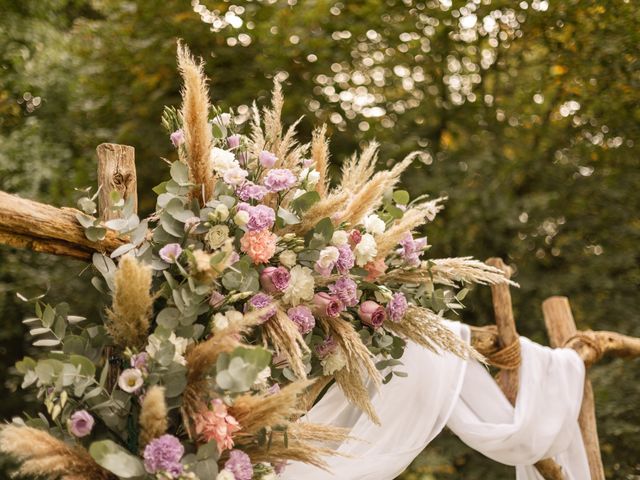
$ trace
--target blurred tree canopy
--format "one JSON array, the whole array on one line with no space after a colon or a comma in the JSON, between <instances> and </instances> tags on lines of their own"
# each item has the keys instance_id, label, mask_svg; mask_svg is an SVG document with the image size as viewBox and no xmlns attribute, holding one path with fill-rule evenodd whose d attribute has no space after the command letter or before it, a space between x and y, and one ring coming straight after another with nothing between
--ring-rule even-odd
<instances>
[{"instance_id":1,"label":"blurred tree canopy","mask_svg":"<svg viewBox=\"0 0 640 480\"><path fill-rule=\"evenodd\" d=\"M437 256L501 256L516 267L520 288L513 296L520 332L545 343L540 301L555 293L570 297L579 326L614 330L640 336L640 248L640 167L640 12L631 0L415 1L256 0L252 1L121 0L0 0L0 189L42 201L71 206L75 198L74 188L95 184L95 146L106 141L135 145L142 212L149 213L155 200L150 190L164 175L160 158L173 153L159 122L163 106L179 104L179 84L175 66L175 44L179 37L206 60L214 103L245 116L253 100L263 104L275 76L284 82L287 99L285 116L291 123L304 113L300 131L308 134L314 124L326 122L332 131L332 153L338 163L368 139L382 142L382 157L391 162L418 148L426 152L405 180L412 193L447 194L448 208L426 231ZM96 314L97 308L79 264L2 247L0 253L1 374L4 379L2 416L6 418L27 407L9 367L26 350L20 319L30 314L14 294L47 292L51 301L66 299L79 314ZM639 362L610 362L594 369L599 429L608 478L627 479L640 474ZM402 478L512 478L512 471L481 458L448 435L431 445ZM484 324L492 321L486 288L469 297L465 322Z\"/></svg>"}]
</instances>

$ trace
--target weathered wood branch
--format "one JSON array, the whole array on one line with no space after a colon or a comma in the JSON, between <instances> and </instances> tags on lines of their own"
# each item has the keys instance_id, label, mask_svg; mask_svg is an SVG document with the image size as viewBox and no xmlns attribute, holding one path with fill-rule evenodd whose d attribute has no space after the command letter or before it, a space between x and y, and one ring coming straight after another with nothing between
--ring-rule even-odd
<instances>
[{"instance_id":1,"label":"weathered wood branch","mask_svg":"<svg viewBox=\"0 0 640 480\"><path fill-rule=\"evenodd\" d=\"M135 163L135 148L130 146L108 143L98 145L96 151L98 158L98 185L100 189L98 200L100 218L106 221L118 217L120 212L112 210L111 197L111 192L116 191L126 200L132 197L134 204L134 211L137 211L137 179Z\"/></svg>"},{"instance_id":2,"label":"weathered wood branch","mask_svg":"<svg viewBox=\"0 0 640 480\"><path fill-rule=\"evenodd\" d=\"M80 211L69 208L58 208L23 198L0 191L0 243L20 248L27 248L35 251L61 255L83 260L89 260L94 252L110 253L125 242L117 237L116 233L108 230L105 239L99 242L92 242L86 238L84 230L77 220L75 215Z\"/></svg>"},{"instance_id":3,"label":"weathered wood branch","mask_svg":"<svg viewBox=\"0 0 640 480\"><path fill-rule=\"evenodd\" d=\"M578 419L588 460L592 480L605 480L604 470L601 458L597 429L592 385L589 379L585 377L584 393L580 413ZM555 347L563 347L569 340L576 338L577 330L568 299L564 297L552 297L545 300L542 305L543 313L551 345Z\"/></svg>"}]
</instances>

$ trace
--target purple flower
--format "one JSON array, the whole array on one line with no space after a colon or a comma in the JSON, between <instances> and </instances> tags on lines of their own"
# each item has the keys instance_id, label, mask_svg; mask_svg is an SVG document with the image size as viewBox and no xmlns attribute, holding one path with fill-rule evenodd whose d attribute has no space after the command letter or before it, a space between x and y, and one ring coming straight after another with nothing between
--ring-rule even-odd
<instances>
[{"instance_id":1,"label":"purple flower","mask_svg":"<svg viewBox=\"0 0 640 480\"><path fill-rule=\"evenodd\" d=\"M175 148L177 148L184 143L185 139L184 133L182 129L179 129L170 134L170 139Z\"/></svg>"},{"instance_id":2,"label":"purple flower","mask_svg":"<svg viewBox=\"0 0 640 480\"><path fill-rule=\"evenodd\" d=\"M282 292L288 287L290 280L290 273L286 268L269 266L262 271L260 275L260 283L262 287L266 292L271 293Z\"/></svg>"},{"instance_id":3,"label":"purple flower","mask_svg":"<svg viewBox=\"0 0 640 480\"><path fill-rule=\"evenodd\" d=\"M348 277L342 277L333 284L328 286L330 293L338 297L346 306L352 307L358 304L357 285L355 281Z\"/></svg>"},{"instance_id":4,"label":"purple flower","mask_svg":"<svg viewBox=\"0 0 640 480\"><path fill-rule=\"evenodd\" d=\"M247 181L238 188L236 190L236 194L241 200L245 202L251 200L261 201L266 195L269 191L263 186L257 185L250 181Z\"/></svg>"},{"instance_id":5,"label":"purple flower","mask_svg":"<svg viewBox=\"0 0 640 480\"><path fill-rule=\"evenodd\" d=\"M267 229L271 229L275 222L275 213L273 209L265 205L258 205L256 206L250 206L248 210L250 217L246 225L249 231L257 231Z\"/></svg>"},{"instance_id":6,"label":"purple flower","mask_svg":"<svg viewBox=\"0 0 640 480\"><path fill-rule=\"evenodd\" d=\"M296 307L289 308L287 312L288 317L296 324L300 333L304 335L310 332L314 328L315 324L315 319L312 314L311 310L306 306L300 305Z\"/></svg>"},{"instance_id":7,"label":"purple flower","mask_svg":"<svg viewBox=\"0 0 640 480\"><path fill-rule=\"evenodd\" d=\"M179 461L184 454L184 447L176 437L172 435L166 434L158 438L153 440L145 447L143 455L145 468L148 473L153 474L165 472L172 478L177 478L182 474L183 468Z\"/></svg>"},{"instance_id":8,"label":"purple flower","mask_svg":"<svg viewBox=\"0 0 640 480\"><path fill-rule=\"evenodd\" d=\"M250 298L248 302L249 306L256 310L265 308L270 307L261 317L263 322L265 322L276 314L276 308L273 304L273 299L270 295L260 292Z\"/></svg>"},{"instance_id":9,"label":"purple flower","mask_svg":"<svg viewBox=\"0 0 640 480\"><path fill-rule=\"evenodd\" d=\"M325 292L320 292L315 294L313 299L315 310L320 316L331 317L337 317L344 309L344 305L338 297L329 294Z\"/></svg>"},{"instance_id":10,"label":"purple flower","mask_svg":"<svg viewBox=\"0 0 640 480\"><path fill-rule=\"evenodd\" d=\"M259 161L262 166L266 168L272 168L275 164L277 160L277 158L273 153L266 151L262 151L259 155Z\"/></svg>"},{"instance_id":11,"label":"purple flower","mask_svg":"<svg viewBox=\"0 0 640 480\"><path fill-rule=\"evenodd\" d=\"M336 267L341 274L346 274L354 267L355 261L355 256L349 245L345 245L337 247L339 251L339 257L336 263Z\"/></svg>"},{"instance_id":12,"label":"purple flower","mask_svg":"<svg viewBox=\"0 0 640 480\"><path fill-rule=\"evenodd\" d=\"M73 413L70 418L68 422L68 429L71 434L79 438L84 437L90 434L95 422L93 417L85 410L80 410Z\"/></svg>"},{"instance_id":13,"label":"purple flower","mask_svg":"<svg viewBox=\"0 0 640 480\"><path fill-rule=\"evenodd\" d=\"M337 347L337 343L332 336L328 336L319 344L315 348L317 355L321 358L325 357L336 351Z\"/></svg>"},{"instance_id":14,"label":"purple flower","mask_svg":"<svg viewBox=\"0 0 640 480\"><path fill-rule=\"evenodd\" d=\"M253 469L250 458L245 452L236 449L230 451L229 458L225 464L224 468L232 472L236 480L251 480L253 473Z\"/></svg>"},{"instance_id":15,"label":"purple flower","mask_svg":"<svg viewBox=\"0 0 640 480\"><path fill-rule=\"evenodd\" d=\"M181 254L183 250L181 246L177 243L170 243L161 248L159 252L161 259L168 263L174 263L178 259Z\"/></svg>"},{"instance_id":16,"label":"purple flower","mask_svg":"<svg viewBox=\"0 0 640 480\"><path fill-rule=\"evenodd\" d=\"M237 134L235 134L228 137L227 136L227 141L229 149L233 149L239 147L241 138L241 136Z\"/></svg>"},{"instance_id":17,"label":"purple flower","mask_svg":"<svg viewBox=\"0 0 640 480\"><path fill-rule=\"evenodd\" d=\"M209 305L212 307L216 308L221 306L226 297L224 295L217 291L213 291L210 297L209 301Z\"/></svg>"},{"instance_id":18,"label":"purple flower","mask_svg":"<svg viewBox=\"0 0 640 480\"><path fill-rule=\"evenodd\" d=\"M381 327L386 317L386 313L383 307L374 301L368 300L360 305L358 312L359 317L363 324L367 325L375 329Z\"/></svg>"},{"instance_id":19,"label":"purple flower","mask_svg":"<svg viewBox=\"0 0 640 480\"><path fill-rule=\"evenodd\" d=\"M132 368L138 369L142 371L146 371L147 366L149 358L149 354L146 352L142 352L137 354L132 355L130 362Z\"/></svg>"},{"instance_id":20,"label":"purple flower","mask_svg":"<svg viewBox=\"0 0 640 480\"><path fill-rule=\"evenodd\" d=\"M407 264L414 266L418 266L420 263L420 256L422 252L427 245L427 238L414 239L410 232L407 232L403 239L399 242L401 247L399 252Z\"/></svg>"},{"instance_id":21,"label":"purple flower","mask_svg":"<svg viewBox=\"0 0 640 480\"><path fill-rule=\"evenodd\" d=\"M400 322L403 318L406 313L408 308L408 304L406 299L403 293L399 292L394 294L391 300L387 304L387 312L391 321L396 322Z\"/></svg>"},{"instance_id":22,"label":"purple flower","mask_svg":"<svg viewBox=\"0 0 640 480\"><path fill-rule=\"evenodd\" d=\"M278 192L289 189L295 184L297 180L294 174L289 169L273 169L268 172L263 182L265 187L272 192Z\"/></svg>"}]
</instances>

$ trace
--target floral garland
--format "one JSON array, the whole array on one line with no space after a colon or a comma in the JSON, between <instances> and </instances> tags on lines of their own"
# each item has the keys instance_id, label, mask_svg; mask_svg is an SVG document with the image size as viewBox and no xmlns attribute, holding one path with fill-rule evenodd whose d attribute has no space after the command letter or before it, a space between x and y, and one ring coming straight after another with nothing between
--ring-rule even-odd
<instances>
[{"instance_id":1,"label":"floral garland","mask_svg":"<svg viewBox=\"0 0 640 480\"><path fill-rule=\"evenodd\" d=\"M445 312L460 309L469 283L497 283L505 281L500 271L471 259L422 259L429 246L426 238L416 238L411 234L441 211L441 199L415 198L396 186L412 155L389 170L376 172L377 145L373 144L343 164L341 184L329 188L329 150L324 127L315 131L309 145L295 141L295 125L285 131L280 122L283 97L276 82L271 108L255 110L247 133L232 114L210 108L202 66L180 45L177 59L184 82L182 110L167 108L162 119L180 159L170 164L170 179L154 189L158 196L155 214L141 221L133 211L133 202L111 195L120 218L103 223L95 217L95 197L80 199L78 218L90 239L99 241L109 227L128 241L109 256L94 254L94 286L112 300L102 319L90 319L69 315L66 304L53 307L35 298L36 318L25 320L36 340L33 345L48 349L43 359L25 358L15 366L24 377L23 388L35 386L47 412L25 420L17 419L0 431L0 449L19 458L21 473L67 478L131 478L240 480L273 479L290 459L323 466L322 456L332 453L325 443L345 440L345 431L328 426L295 421L328 383L334 381L349 400L378 422L366 388L403 376L401 358L407 341L465 357L476 353L440 324Z\"/></svg>"}]
</instances>

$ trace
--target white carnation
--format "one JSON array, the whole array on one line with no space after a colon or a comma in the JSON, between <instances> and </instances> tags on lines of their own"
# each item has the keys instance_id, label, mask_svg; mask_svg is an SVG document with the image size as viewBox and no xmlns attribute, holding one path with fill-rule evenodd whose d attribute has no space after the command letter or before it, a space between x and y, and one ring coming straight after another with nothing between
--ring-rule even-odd
<instances>
[{"instance_id":1,"label":"white carnation","mask_svg":"<svg viewBox=\"0 0 640 480\"><path fill-rule=\"evenodd\" d=\"M248 174L247 170L245 170L238 166L234 166L224 171L223 178L225 182L230 185L235 185L235 186L239 185L244 182Z\"/></svg>"},{"instance_id":2,"label":"white carnation","mask_svg":"<svg viewBox=\"0 0 640 480\"><path fill-rule=\"evenodd\" d=\"M362 267L375 258L377 254L377 246L376 242L374 238L371 234L367 233L362 236L361 241L357 244L354 250L357 265Z\"/></svg>"},{"instance_id":3,"label":"white carnation","mask_svg":"<svg viewBox=\"0 0 640 480\"><path fill-rule=\"evenodd\" d=\"M379 235L384 233L386 226L384 221L376 214L372 214L367 216L364 220L364 226L366 231L374 235Z\"/></svg>"},{"instance_id":4,"label":"white carnation","mask_svg":"<svg viewBox=\"0 0 640 480\"><path fill-rule=\"evenodd\" d=\"M239 164L235 158L235 153L215 147L210 150L210 156L211 166L213 170L221 174L223 174L228 170L235 167L239 168Z\"/></svg>"},{"instance_id":5,"label":"white carnation","mask_svg":"<svg viewBox=\"0 0 640 480\"><path fill-rule=\"evenodd\" d=\"M217 474L216 480L235 480L235 476L231 471L224 469Z\"/></svg>"},{"instance_id":6,"label":"white carnation","mask_svg":"<svg viewBox=\"0 0 640 480\"><path fill-rule=\"evenodd\" d=\"M271 375L271 370L268 366L261 370L258 374L252 386L255 389L262 389L268 387L268 381Z\"/></svg>"},{"instance_id":7,"label":"white carnation","mask_svg":"<svg viewBox=\"0 0 640 480\"><path fill-rule=\"evenodd\" d=\"M332 268L338 260L340 254L338 249L334 246L330 246L325 248L320 252L318 262L319 266L323 268Z\"/></svg>"},{"instance_id":8,"label":"white carnation","mask_svg":"<svg viewBox=\"0 0 640 480\"><path fill-rule=\"evenodd\" d=\"M294 306L298 305L303 300L309 301L313 299L314 293L314 280L312 272L309 268L296 265L290 271L290 281L288 286L283 295L283 301Z\"/></svg>"},{"instance_id":9,"label":"white carnation","mask_svg":"<svg viewBox=\"0 0 640 480\"><path fill-rule=\"evenodd\" d=\"M345 245L348 243L349 239L349 235L346 231L342 230L336 230L333 234L331 241L333 245L338 247L339 246Z\"/></svg>"},{"instance_id":10,"label":"white carnation","mask_svg":"<svg viewBox=\"0 0 640 480\"><path fill-rule=\"evenodd\" d=\"M290 250L284 250L279 256L279 260L282 265L286 267L290 268L296 265L297 259L297 255L294 251Z\"/></svg>"}]
</instances>

